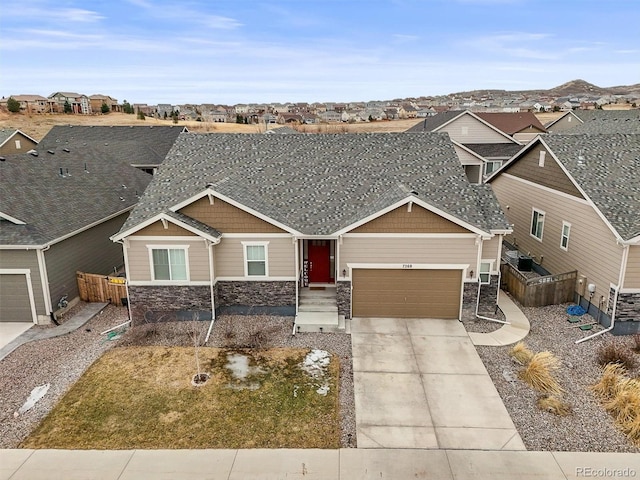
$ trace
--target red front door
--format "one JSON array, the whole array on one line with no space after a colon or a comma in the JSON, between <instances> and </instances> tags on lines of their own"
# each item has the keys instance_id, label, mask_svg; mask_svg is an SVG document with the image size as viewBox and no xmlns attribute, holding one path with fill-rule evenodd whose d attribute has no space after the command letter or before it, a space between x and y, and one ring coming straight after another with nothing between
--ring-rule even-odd
<instances>
[{"instance_id":1,"label":"red front door","mask_svg":"<svg viewBox=\"0 0 640 480\"><path fill-rule=\"evenodd\" d=\"M309 278L309 283L328 283L331 281L330 268L330 246L328 240L310 240L308 243Z\"/></svg>"}]
</instances>

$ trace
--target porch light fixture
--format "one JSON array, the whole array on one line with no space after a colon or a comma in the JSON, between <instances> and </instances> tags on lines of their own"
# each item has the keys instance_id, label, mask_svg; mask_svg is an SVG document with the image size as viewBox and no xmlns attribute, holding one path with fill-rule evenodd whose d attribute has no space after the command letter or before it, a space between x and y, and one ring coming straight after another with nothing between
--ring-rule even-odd
<instances>
[{"instance_id":1,"label":"porch light fixture","mask_svg":"<svg viewBox=\"0 0 640 480\"><path fill-rule=\"evenodd\" d=\"M342 276L345 277L346 277L346 269L343 269L342 272Z\"/></svg>"},{"instance_id":2,"label":"porch light fixture","mask_svg":"<svg viewBox=\"0 0 640 480\"><path fill-rule=\"evenodd\" d=\"M473 278L474 272L472 269L469 271L469 278Z\"/></svg>"}]
</instances>

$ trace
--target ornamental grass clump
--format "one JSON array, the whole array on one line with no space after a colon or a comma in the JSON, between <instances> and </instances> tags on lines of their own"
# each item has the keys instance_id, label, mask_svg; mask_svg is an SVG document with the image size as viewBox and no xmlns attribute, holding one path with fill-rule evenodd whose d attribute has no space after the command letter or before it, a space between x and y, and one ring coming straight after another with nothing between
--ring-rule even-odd
<instances>
[{"instance_id":1,"label":"ornamental grass clump","mask_svg":"<svg viewBox=\"0 0 640 480\"><path fill-rule=\"evenodd\" d=\"M559 397L554 395L543 395L537 400L536 404L541 410L549 412L559 416L566 416L572 413L572 409L570 405L562 400L563 399Z\"/></svg>"},{"instance_id":2,"label":"ornamental grass clump","mask_svg":"<svg viewBox=\"0 0 640 480\"><path fill-rule=\"evenodd\" d=\"M597 360L601 366L605 366L608 364L619 364L629 370L633 369L637 363L632 350L625 345L614 341L598 349Z\"/></svg>"},{"instance_id":3,"label":"ornamental grass clump","mask_svg":"<svg viewBox=\"0 0 640 480\"><path fill-rule=\"evenodd\" d=\"M558 396L562 394L563 390L553 374L559 367L560 363L559 359L549 351L544 351L535 354L524 368L519 373L520 378L536 390L549 395L554 395Z\"/></svg>"},{"instance_id":4,"label":"ornamental grass clump","mask_svg":"<svg viewBox=\"0 0 640 480\"><path fill-rule=\"evenodd\" d=\"M524 342L519 342L511 349L510 354L515 360L522 365L528 365L534 355L527 347Z\"/></svg>"},{"instance_id":5,"label":"ornamental grass clump","mask_svg":"<svg viewBox=\"0 0 640 480\"><path fill-rule=\"evenodd\" d=\"M594 393L600 400L606 411L611 414L620 430L636 445L640 445L640 380L626 376L626 369L619 364L612 363L605 366L600 381L591 387Z\"/></svg>"}]
</instances>

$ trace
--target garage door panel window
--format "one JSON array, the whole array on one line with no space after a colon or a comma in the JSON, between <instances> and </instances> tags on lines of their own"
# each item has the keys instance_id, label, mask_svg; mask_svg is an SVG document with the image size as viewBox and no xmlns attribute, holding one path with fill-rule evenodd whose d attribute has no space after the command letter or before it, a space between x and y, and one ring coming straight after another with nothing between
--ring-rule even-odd
<instances>
[{"instance_id":1,"label":"garage door panel window","mask_svg":"<svg viewBox=\"0 0 640 480\"><path fill-rule=\"evenodd\" d=\"M184 281L188 280L187 258L187 252L186 248L152 248L153 276L153 280L174 281Z\"/></svg>"}]
</instances>

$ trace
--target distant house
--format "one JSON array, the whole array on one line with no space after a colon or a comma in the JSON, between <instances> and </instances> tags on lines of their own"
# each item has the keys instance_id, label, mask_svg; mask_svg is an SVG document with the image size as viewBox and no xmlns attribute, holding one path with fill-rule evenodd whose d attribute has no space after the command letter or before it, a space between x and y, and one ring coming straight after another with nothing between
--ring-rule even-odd
<instances>
[{"instance_id":1,"label":"distant house","mask_svg":"<svg viewBox=\"0 0 640 480\"><path fill-rule=\"evenodd\" d=\"M152 177L130 165L127 158L118 159L90 143L69 148L63 145L48 145L47 149L38 148L37 154L7 155L0 163L0 290L0 322L10 321L40 323L47 323L73 304L78 295L76 271L104 274L112 273L124 264L121 248L110 241L108 237L118 231Z\"/></svg>"},{"instance_id":2,"label":"distant house","mask_svg":"<svg viewBox=\"0 0 640 480\"><path fill-rule=\"evenodd\" d=\"M608 327L615 323L614 333L638 333L640 329L640 134L557 134L537 137L487 180L513 227L513 233L505 238L552 275L578 270L578 280L575 286L575 300Z\"/></svg>"},{"instance_id":3,"label":"distant house","mask_svg":"<svg viewBox=\"0 0 640 480\"><path fill-rule=\"evenodd\" d=\"M39 144L36 140L19 130L3 129L0 132L0 155L3 155L19 153L25 153L34 148Z\"/></svg>"},{"instance_id":4,"label":"distant house","mask_svg":"<svg viewBox=\"0 0 640 480\"><path fill-rule=\"evenodd\" d=\"M65 148L74 151L90 148L95 151L99 151L103 158L126 161L131 165L150 174L154 174L175 142L181 132L187 131L186 127L178 126L84 126L58 125L53 127L41 141L39 146L44 152L50 149Z\"/></svg>"},{"instance_id":5,"label":"distant house","mask_svg":"<svg viewBox=\"0 0 640 480\"><path fill-rule=\"evenodd\" d=\"M91 105L92 112L102 112L102 105L106 104L109 109L109 112L116 112L121 110L121 108L118 104L118 100L107 95L98 94L94 94L89 96L89 100Z\"/></svg>"},{"instance_id":6,"label":"distant house","mask_svg":"<svg viewBox=\"0 0 640 480\"><path fill-rule=\"evenodd\" d=\"M20 111L27 114L39 114L51 112L52 109L50 100L45 97L38 95L13 95L9 98L12 98L20 103ZM8 98L3 98L0 102L5 108Z\"/></svg>"},{"instance_id":7,"label":"distant house","mask_svg":"<svg viewBox=\"0 0 640 480\"><path fill-rule=\"evenodd\" d=\"M318 114L318 115L321 120L325 122L341 122L342 120L342 115L339 113L333 110L327 110L325 111Z\"/></svg>"},{"instance_id":8,"label":"distant house","mask_svg":"<svg viewBox=\"0 0 640 480\"><path fill-rule=\"evenodd\" d=\"M70 113L87 115L92 113L91 103L88 96L72 92L56 92L48 96L48 98L52 103L53 111L56 113L64 113L65 104L68 103L71 109Z\"/></svg>"}]
</instances>

